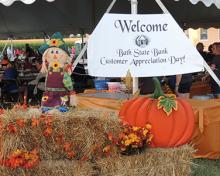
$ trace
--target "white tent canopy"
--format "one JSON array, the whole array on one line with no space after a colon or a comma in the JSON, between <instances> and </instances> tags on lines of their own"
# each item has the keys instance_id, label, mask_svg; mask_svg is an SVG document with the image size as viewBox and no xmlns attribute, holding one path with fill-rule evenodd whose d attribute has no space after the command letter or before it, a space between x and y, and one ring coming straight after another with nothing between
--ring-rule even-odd
<instances>
[{"instance_id":1,"label":"white tent canopy","mask_svg":"<svg viewBox=\"0 0 220 176\"><path fill-rule=\"evenodd\" d=\"M0 0L0 38L6 38L10 36L33 36L34 34L45 33L52 33L56 31L59 31L63 33L91 33L105 12L112 0L35 0L22 0L24 3L15 0ZM203 3L199 2L194 5L191 3L195 3L199 0L162 0L162 1L169 11L183 29L191 27L195 28L202 27L220 27L220 11L216 6L220 6L218 0L202 0L207 5L214 3L217 5L212 4L208 9ZM141 14L149 14L162 13L162 11L154 0L138 0L138 12ZM129 14L131 10L129 0L117 0L110 13L120 13ZM10 6L4 6L10 4Z\"/></svg>"},{"instance_id":2,"label":"white tent canopy","mask_svg":"<svg viewBox=\"0 0 220 176\"><path fill-rule=\"evenodd\" d=\"M35 2L37 0L0 0L0 4L1 3L6 6L10 6L11 5L16 1L21 1L26 4L31 4ZM55 1L53 0L46 0L49 2Z\"/></svg>"},{"instance_id":3,"label":"white tent canopy","mask_svg":"<svg viewBox=\"0 0 220 176\"><path fill-rule=\"evenodd\" d=\"M207 7L212 6L210 5L215 4L220 10L220 1L218 0L190 0L191 3L195 4L199 2L200 1L204 3Z\"/></svg>"},{"instance_id":4,"label":"white tent canopy","mask_svg":"<svg viewBox=\"0 0 220 176\"><path fill-rule=\"evenodd\" d=\"M220 1L218 0L188 0L192 3L195 4L199 2L199 1L203 2L208 8L211 4L215 4L219 9L220 7ZM0 0L0 3L4 4L5 6L9 6L15 2L16 1L21 1L26 4L30 4L36 1L37 0ZM46 0L49 2L55 1L53 0ZM180 0L175 0L178 1Z\"/></svg>"}]
</instances>

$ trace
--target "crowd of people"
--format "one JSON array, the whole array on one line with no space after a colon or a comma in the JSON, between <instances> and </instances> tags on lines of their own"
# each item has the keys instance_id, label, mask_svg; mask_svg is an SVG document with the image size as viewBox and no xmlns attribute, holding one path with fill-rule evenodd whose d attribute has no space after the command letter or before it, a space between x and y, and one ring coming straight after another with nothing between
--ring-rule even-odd
<instances>
[{"instance_id":1,"label":"crowd of people","mask_svg":"<svg viewBox=\"0 0 220 176\"><path fill-rule=\"evenodd\" d=\"M219 80L220 78L220 42L217 42L213 44L209 47L211 51L212 52L210 52L206 55L205 60L207 60L207 62L218 78ZM209 80L210 82L210 83L212 90L213 94L216 98L220 98L220 88L218 84L207 74L203 79L204 81ZM210 79L207 79L208 78Z\"/></svg>"},{"instance_id":2,"label":"crowd of people","mask_svg":"<svg viewBox=\"0 0 220 176\"><path fill-rule=\"evenodd\" d=\"M168 84L172 91L178 95L180 97L185 98L189 98L190 96L190 91L193 81L193 76L195 76L196 77L198 73L193 74L191 73L187 73L189 74L177 75L176 75L168 77ZM211 68L220 80L220 42L216 42L212 44L208 47L208 51L204 51L204 47L203 43L199 42L198 44L197 42L196 48L200 54L207 63ZM202 81L208 82L211 88L213 96L216 98L219 98L220 96L220 88L216 82L212 79L208 73L202 77Z\"/></svg>"},{"instance_id":3,"label":"crowd of people","mask_svg":"<svg viewBox=\"0 0 220 176\"><path fill-rule=\"evenodd\" d=\"M40 71L42 63L41 55L37 52L36 52L27 44L25 45L25 50L20 52L16 51L16 53L15 57L13 61L10 60L7 54L8 53L4 53L0 65L1 74L0 77L1 92L1 96L2 100L4 98L9 99L13 98L13 101L17 102L21 92L23 94L22 97L27 97L27 101L31 101L33 97L35 89L39 89L38 94L35 95L40 99L42 94L43 89L41 84L41 87L37 87L42 75L37 73L41 72ZM26 72L29 76L30 77L25 76ZM23 58L19 57L22 55ZM13 96L11 95L17 95L15 96L11 97ZM21 79L24 78L26 79ZM3 97L6 96L8 97Z\"/></svg>"},{"instance_id":4,"label":"crowd of people","mask_svg":"<svg viewBox=\"0 0 220 176\"><path fill-rule=\"evenodd\" d=\"M179 75L165 76L167 77L160 78L162 85L166 84L171 92L182 98L190 98L190 91L192 87L193 82L195 77L202 75L201 80L201 81L205 82L210 86L212 93L213 97L218 98L220 98L220 88L218 84L214 81L208 73L204 72L202 73L191 73ZM198 44L197 42L196 48L200 54L207 63L211 68L219 79L220 79L220 42L216 42L212 44L208 47L208 51L206 51L205 52L203 43L199 42ZM140 78L139 80L141 94L148 94L153 92L154 88L152 78Z\"/></svg>"}]
</instances>

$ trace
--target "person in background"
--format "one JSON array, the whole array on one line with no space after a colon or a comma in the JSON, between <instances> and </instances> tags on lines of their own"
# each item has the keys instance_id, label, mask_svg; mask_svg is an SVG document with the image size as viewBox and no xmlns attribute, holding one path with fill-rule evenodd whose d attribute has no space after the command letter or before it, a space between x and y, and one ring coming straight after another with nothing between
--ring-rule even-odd
<instances>
[{"instance_id":1,"label":"person in background","mask_svg":"<svg viewBox=\"0 0 220 176\"><path fill-rule=\"evenodd\" d=\"M175 90L175 92L178 96L179 97L187 99L190 98L190 91L192 84L193 80L192 77L192 73L186 73L188 74L176 75Z\"/></svg>"},{"instance_id":2,"label":"person in background","mask_svg":"<svg viewBox=\"0 0 220 176\"><path fill-rule=\"evenodd\" d=\"M15 68L19 70L20 69L20 65L19 60L20 62L19 57L19 55L17 54L15 55L14 64Z\"/></svg>"},{"instance_id":3,"label":"person in background","mask_svg":"<svg viewBox=\"0 0 220 176\"><path fill-rule=\"evenodd\" d=\"M26 44L25 45L25 52L26 58L35 56L34 51L29 45L28 43Z\"/></svg>"},{"instance_id":4,"label":"person in background","mask_svg":"<svg viewBox=\"0 0 220 176\"><path fill-rule=\"evenodd\" d=\"M7 64L7 68L4 70L3 77L3 78L8 79L16 79L18 75L18 73L16 69L14 67L14 63L10 62Z\"/></svg>"},{"instance_id":5,"label":"person in background","mask_svg":"<svg viewBox=\"0 0 220 176\"><path fill-rule=\"evenodd\" d=\"M8 62L10 63L7 64L7 68L4 71L2 78L2 79L7 80L16 80L18 76L18 72L17 71L14 67L13 63ZM18 84L17 86L16 81L3 85L3 89L8 92L12 92L18 90Z\"/></svg>"},{"instance_id":6,"label":"person in background","mask_svg":"<svg viewBox=\"0 0 220 176\"><path fill-rule=\"evenodd\" d=\"M84 66L82 64L78 63L76 67L73 72L72 71L71 77L74 82L74 87L76 92L78 93L82 93L86 88L87 81L89 77L89 76L86 75L86 72Z\"/></svg>"},{"instance_id":7,"label":"person in background","mask_svg":"<svg viewBox=\"0 0 220 176\"><path fill-rule=\"evenodd\" d=\"M206 61L208 65L212 65L211 64L213 60L214 55L213 52L213 44L211 44L210 46L209 44L208 51L206 58Z\"/></svg>"},{"instance_id":8,"label":"person in background","mask_svg":"<svg viewBox=\"0 0 220 176\"><path fill-rule=\"evenodd\" d=\"M139 85L140 93L141 95L150 94L154 92L154 87L155 89L152 77L140 77L139 80Z\"/></svg>"},{"instance_id":9,"label":"person in background","mask_svg":"<svg viewBox=\"0 0 220 176\"><path fill-rule=\"evenodd\" d=\"M1 64L3 68L7 68L7 66L9 62L9 61L8 57L6 53L4 53L3 58L1 62Z\"/></svg>"},{"instance_id":10,"label":"person in background","mask_svg":"<svg viewBox=\"0 0 220 176\"><path fill-rule=\"evenodd\" d=\"M75 50L74 46L72 46L71 51L71 57L74 58L75 58L76 52L76 48Z\"/></svg>"},{"instance_id":11,"label":"person in background","mask_svg":"<svg viewBox=\"0 0 220 176\"><path fill-rule=\"evenodd\" d=\"M27 56L25 59L24 66L24 70L31 70L33 67L33 65L29 62L29 58Z\"/></svg>"},{"instance_id":12,"label":"person in background","mask_svg":"<svg viewBox=\"0 0 220 176\"><path fill-rule=\"evenodd\" d=\"M36 69L38 72L38 74L36 78L28 83L27 90L26 95L27 93L27 100L30 101L34 98L34 96L40 101L42 97L43 93L44 90L45 92L45 80L46 74L40 72L40 71L42 67L42 59L36 59L35 61L35 65Z\"/></svg>"},{"instance_id":13,"label":"person in background","mask_svg":"<svg viewBox=\"0 0 220 176\"><path fill-rule=\"evenodd\" d=\"M177 75L169 76L168 79L168 84L173 93L175 93L178 97L185 98L186 98L186 99L190 97L190 91L192 84L192 73L188 73L188 74Z\"/></svg>"},{"instance_id":14,"label":"person in background","mask_svg":"<svg viewBox=\"0 0 220 176\"><path fill-rule=\"evenodd\" d=\"M220 42L217 42L213 44L213 46L212 50L214 55L213 60L211 66L212 69L218 78L219 80L220 78ZM220 98L220 88L216 82L212 79L211 80L211 85L214 97L216 98Z\"/></svg>"},{"instance_id":15,"label":"person in background","mask_svg":"<svg viewBox=\"0 0 220 176\"><path fill-rule=\"evenodd\" d=\"M203 58L207 57L206 56L206 52L204 52L204 47L203 43L200 42L196 44L196 48Z\"/></svg>"}]
</instances>

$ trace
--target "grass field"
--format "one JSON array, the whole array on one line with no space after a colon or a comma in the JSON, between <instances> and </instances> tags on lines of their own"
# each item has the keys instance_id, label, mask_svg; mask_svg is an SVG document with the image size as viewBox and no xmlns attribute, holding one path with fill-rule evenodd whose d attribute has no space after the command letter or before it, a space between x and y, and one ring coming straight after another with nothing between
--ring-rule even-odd
<instances>
[{"instance_id":1,"label":"grass field","mask_svg":"<svg viewBox=\"0 0 220 176\"><path fill-rule=\"evenodd\" d=\"M192 168L192 172L191 176L220 176L220 159L216 160L200 159L195 159L193 160L194 166Z\"/></svg>"}]
</instances>

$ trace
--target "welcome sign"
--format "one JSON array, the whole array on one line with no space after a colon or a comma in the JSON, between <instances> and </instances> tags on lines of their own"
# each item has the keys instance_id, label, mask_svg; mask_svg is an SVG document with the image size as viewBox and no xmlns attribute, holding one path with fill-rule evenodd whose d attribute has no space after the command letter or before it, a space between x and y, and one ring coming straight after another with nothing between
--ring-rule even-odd
<instances>
[{"instance_id":1,"label":"welcome sign","mask_svg":"<svg viewBox=\"0 0 220 176\"><path fill-rule=\"evenodd\" d=\"M181 29L174 20L171 15L167 14L146 15L120 14L105 14L88 40L88 47L87 51L88 59L88 66L89 74L93 76L112 77L125 77L129 69L133 77L143 77L160 76L180 74L203 71L203 59Z\"/></svg>"}]
</instances>

